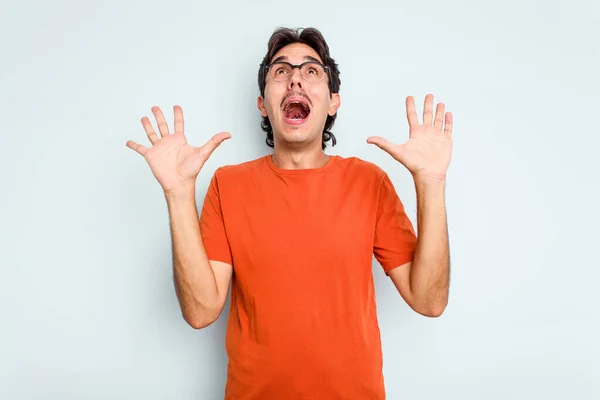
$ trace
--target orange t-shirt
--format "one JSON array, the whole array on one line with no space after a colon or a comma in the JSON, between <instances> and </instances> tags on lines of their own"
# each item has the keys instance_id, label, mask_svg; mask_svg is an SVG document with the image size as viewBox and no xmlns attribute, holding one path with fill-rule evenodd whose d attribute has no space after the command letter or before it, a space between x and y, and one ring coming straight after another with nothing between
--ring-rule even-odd
<instances>
[{"instance_id":1,"label":"orange t-shirt","mask_svg":"<svg viewBox=\"0 0 600 400\"><path fill-rule=\"evenodd\" d=\"M211 180L201 212L200 227L208 258L233 265L231 304L225 344L229 360L225 393L225 400L343 400L385 400L381 341L377 317L372 268L373 253L387 275L391 269L412 261L416 244L415 231L387 174L376 165L353 157L332 156L325 166L313 169L289 170L278 168L269 155L246 163L218 168Z\"/></svg>"}]
</instances>

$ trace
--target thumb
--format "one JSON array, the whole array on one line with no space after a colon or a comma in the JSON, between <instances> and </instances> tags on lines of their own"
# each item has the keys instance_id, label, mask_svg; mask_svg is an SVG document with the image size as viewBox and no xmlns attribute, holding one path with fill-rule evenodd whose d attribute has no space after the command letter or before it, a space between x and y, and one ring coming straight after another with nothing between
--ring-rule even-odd
<instances>
[{"instance_id":1,"label":"thumb","mask_svg":"<svg viewBox=\"0 0 600 400\"><path fill-rule=\"evenodd\" d=\"M207 143L198 149L200 154L208 158L221 143L227 139L231 138L231 134L228 132L220 132L212 137Z\"/></svg>"},{"instance_id":2,"label":"thumb","mask_svg":"<svg viewBox=\"0 0 600 400\"><path fill-rule=\"evenodd\" d=\"M392 148L394 145L386 139L376 136L372 136L367 139L367 143L374 144L391 155L392 155Z\"/></svg>"}]
</instances>

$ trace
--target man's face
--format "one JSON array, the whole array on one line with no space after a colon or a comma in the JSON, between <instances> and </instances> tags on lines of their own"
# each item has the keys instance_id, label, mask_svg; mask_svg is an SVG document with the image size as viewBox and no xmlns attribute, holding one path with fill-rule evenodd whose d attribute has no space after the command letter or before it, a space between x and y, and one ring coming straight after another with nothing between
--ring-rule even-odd
<instances>
[{"instance_id":1,"label":"man's face","mask_svg":"<svg viewBox=\"0 0 600 400\"><path fill-rule=\"evenodd\" d=\"M328 85L330 80L326 71L323 78L317 82L309 82L302 77L299 68L295 68L289 80L281 82L273 80L272 70L268 71L265 83L265 97L258 97L258 107L264 117L268 117L273 129L275 143L283 143L305 146L316 142L321 149L322 133L328 115L334 116L340 104L339 94L330 94ZM322 63L318 53L309 46L299 43L295 43L284 47L275 54L271 62L284 61L297 65L315 59Z\"/></svg>"}]
</instances>

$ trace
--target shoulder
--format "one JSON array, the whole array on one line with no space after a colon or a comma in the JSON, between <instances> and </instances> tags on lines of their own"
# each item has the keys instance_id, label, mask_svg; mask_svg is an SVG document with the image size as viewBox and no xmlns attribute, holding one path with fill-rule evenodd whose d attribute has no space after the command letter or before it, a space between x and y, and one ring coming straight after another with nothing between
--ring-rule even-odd
<instances>
[{"instance_id":1,"label":"shoulder","mask_svg":"<svg viewBox=\"0 0 600 400\"><path fill-rule=\"evenodd\" d=\"M357 157L346 157L336 156L339 158L339 162L345 172L350 175L356 177L358 176L363 177L381 182L384 178L386 176L386 172L380 167L373 162L367 161Z\"/></svg>"},{"instance_id":2,"label":"shoulder","mask_svg":"<svg viewBox=\"0 0 600 400\"><path fill-rule=\"evenodd\" d=\"M215 178L219 181L232 182L251 177L260 171L264 166L266 161L265 156L261 156L261 157L248 161L236 164L224 165L216 169L214 173Z\"/></svg>"}]
</instances>

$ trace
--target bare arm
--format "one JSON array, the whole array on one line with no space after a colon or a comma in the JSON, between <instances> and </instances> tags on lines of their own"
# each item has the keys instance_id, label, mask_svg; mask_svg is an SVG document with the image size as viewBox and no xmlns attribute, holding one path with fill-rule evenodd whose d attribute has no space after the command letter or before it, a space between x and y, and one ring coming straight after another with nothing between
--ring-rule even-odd
<instances>
[{"instance_id":1,"label":"bare arm","mask_svg":"<svg viewBox=\"0 0 600 400\"><path fill-rule=\"evenodd\" d=\"M195 181L202 167L215 149L224 141L232 136L227 132L222 132L213 136L205 145L198 147L189 145L184 134L184 124L183 111L177 104L174 108L174 133L170 132L162 111L157 107L152 108L159 130L160 135L155 131L148 117L143 117L141 121L152 146L148 148L131 140L125 145L144 157L163 190L168 204L173 252L174 278L176 291L184 319L193 327L197 329L207 326L216 320L223 308L232 274L232 266L223 262L209 261L202 240L195 198Z\"/></svg>"},{"instance_id":2,"label":"bare arm","mask_svg":"<svg viewBox=\"0 0 600 400\"><path fill-rule=\"evenodd\" d=\"M423 116L423 124L419 123L413 96L408 96L406 100L406 111L410 129L408 142L398 145L379 137L370 137L366 141L377 145L406 167L414 177L417 194L418 237L416 251L413 261L391 271L389 275L405 300L415 311L428 316L440 316L448 303L450 268L447 223L445 201L445 191L446 175L452 152L452 141L453 119L452 113L446 112L444 103L438 103L434 114L432 93L425 97Z\"/></svg>"},{"instance_id":3,"label":"bare arm","mask_svg":"<svg viewBox=\"0 0 600 400\"><path fill-rule=\"evenodd\" d=\"M175 287L183 317L189 325L197 329L208 326L217 319L223 309L232 275L232 265L217 261L209 261L205 249L201 235L195 198L195 187L191 186L165 193L170 217L170 224L173 252L173 269Z\"/></svg>"},{"instance_id":4,"label":"bare arm","mask_svg":"<svg viewBox=\"0 0 600 400\"><path fill-rule=\"evenodd\" d=\"M436 317L440 316L445 309L448 302L449 290L450 268L448 236L444 194L445 182L436 180L426 181L415 180L417 200L418 240L414 260L406 265L394 269L388 274L404 299L414 310L425 316Z\"/></svg>"}]
</instances>

